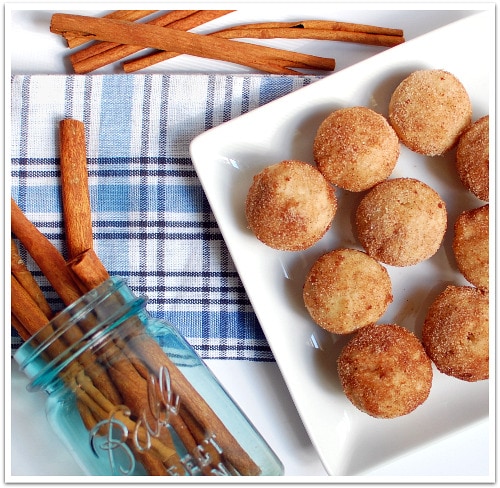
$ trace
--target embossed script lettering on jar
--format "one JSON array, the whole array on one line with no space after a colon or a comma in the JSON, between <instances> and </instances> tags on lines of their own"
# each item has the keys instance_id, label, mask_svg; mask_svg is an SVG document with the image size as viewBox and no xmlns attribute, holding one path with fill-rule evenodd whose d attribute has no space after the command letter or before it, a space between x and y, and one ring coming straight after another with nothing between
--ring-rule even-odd
<instances>
[{"instance_id":1,"label":"embossed script lettering on jar","mask_svg":"<svg viewBox=\"0 0 500 488\"><path fill-rule=\"evenodd\" d=\"M131 475L136 469L135 455L128 445L131 441L137 452L147 452L153 447L153 439L160 438L162 429L169 429L170 436L175 433L169 428L179 413L180 407L180 398L172 392L169 370L164 366L160 369L158 376L150 375L148 382L148 412L143 411L139 419L133 423L134 429L131 434L127 425L131 423L130 418L132 413L128 407L124 405L117 406L108 418L97 423L90 431L90 446L97 457L107 456L112 472L119 475ZM168 469L169 474L173 476L183 476L187 473L192 476L207 474L203 472L208 467L211 475L220 476L233 476L232 470L223 463L223 451L217 443L214 434L206 434L201 443L194 446L191 450L180 457L180 462L170 465ZM175 446L172 455L179 452L179 446Z\"/></svg>"}]
</instances>

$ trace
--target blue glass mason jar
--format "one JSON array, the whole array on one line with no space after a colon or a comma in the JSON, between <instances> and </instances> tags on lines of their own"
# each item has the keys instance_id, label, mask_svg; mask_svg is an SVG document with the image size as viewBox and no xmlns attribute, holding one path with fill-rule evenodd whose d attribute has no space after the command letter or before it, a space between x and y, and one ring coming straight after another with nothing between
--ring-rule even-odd
<instances>
[{"instance_id":1,"label":"blue glass mason jar","mask_svg":"<svg viewBox=\"0 0 500 488\"><path fill-rule=\"evenodd\" d=\"M19 348L14 357L21 369L29 378L28 391L44 390L47 394L46 410L48 421L87 475L101 476L278 476L283 474L283 466L272 450L192 348L173 326L151 317L145 308L146 299L135 296L123 279L113 277L89 292L64 310Z\"/></svg>"}]
</instances>

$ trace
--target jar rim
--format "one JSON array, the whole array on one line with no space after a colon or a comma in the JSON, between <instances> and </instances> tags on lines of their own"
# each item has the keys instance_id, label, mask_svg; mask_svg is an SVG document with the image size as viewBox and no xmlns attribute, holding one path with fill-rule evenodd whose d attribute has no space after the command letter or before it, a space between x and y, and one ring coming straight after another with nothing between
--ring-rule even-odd
<instances>
[{"instance_id":1,"label":"jar rim","mask_svg":"<svg viewBox=\"0 0 500 488\"><path fill-rule=\"evenodd\" d=\"M122 323L117 320L123 313L119 307L90 329L86 331L60 354L48 359L43 354L75 325L81 319L89 316L98 306L117 293L127 301L126 309L134 311L144 306L146 298L137 298L130 290L123 277L113 276L85 294L60 312L42 328L25 342L15 353L14 357L20 368L31 380L26 389L32 391L37 390L48 385L69 364L84 352L102 341L110 332Z\"/></svg>"},{"instance_id":2,"label":"jar rim","mask_svg":"<svg viewBox=\"0 0 500 488\"><path fill-rule=\"evenodd\" d=\"M70 314L77 309L84 303L94 296L98 296L111 286L119 284L124 280L119 277L111 277L77 299L72 303L63 309L45 325L22 344L18 350L31 347L34 353L39 351L40 353L46 346L49 340L40 340L41 337L46 336L53 337L53 334L47 334L47 331L51 330L55 323L61 320L60 317L64 314ZM60 336L64 330L64 328L58 328L58 336ZM92 302L86 305L88 307ZM80 309L78 313L82 313ZM35 344L39 344L36 347Z\"/></svg>"}]
</instances>

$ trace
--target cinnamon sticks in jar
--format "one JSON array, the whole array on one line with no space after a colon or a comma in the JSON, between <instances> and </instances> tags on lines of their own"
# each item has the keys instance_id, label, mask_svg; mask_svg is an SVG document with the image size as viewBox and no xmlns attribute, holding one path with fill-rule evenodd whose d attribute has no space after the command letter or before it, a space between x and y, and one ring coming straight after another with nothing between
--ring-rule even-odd
<instances>
[{"instance_id":1,"label":"cinnamon sticks in jar","mask_svg":"<svg viewBox=\"0 0 500 488\"><path fill-rule=\"evenodd\" d=\"M219 447L224 456L223 464L230 474L248 476L259 475L260 468L204 398L193 386L176 364L144 329L140 320L130 316L127 342L117 338L100 345L99 350L86 349L64 374L63 380L75 390L77 405L84 425L91 431L117 415L132 437L126 440L149 475L182 474L183 466L172 439L171 428L186 450L190 448L195 456L207 436L215 436L218 448L210 455L211 462L203 462L202 469L207 475L219 471ZM61 158L61 189L69 259L65 259L46 237L29 221L12 198L11 203L12 232L38 265L65 304L70 306L88 291L98 287L109 278L109 274L93 249L90 199L88 189L85 143L85 129L82 122L70 119L60 122ZM11 249L11 302L12 324L25 341L42 332L49 333L45 328L53 314L40 295L40 291L21 259L14 240ZM156 403L151 399L155 394L150 388L165 386L157 378L165 369L168 373L173 395L181 399L180 407L167 428L159 429L158 435L148 430L155 422ZM71 328L71 335L78 343L92 331L98 318L91 313L86 320ZM58 334L48 351L51 360L63 353L72 343L67 336ZM97 355L106 358L106 368L97 360ZM159 391L156 395L160 398L166 393ZM129 416L122 413L130 410Z\"/></svg>"}]
</instances>

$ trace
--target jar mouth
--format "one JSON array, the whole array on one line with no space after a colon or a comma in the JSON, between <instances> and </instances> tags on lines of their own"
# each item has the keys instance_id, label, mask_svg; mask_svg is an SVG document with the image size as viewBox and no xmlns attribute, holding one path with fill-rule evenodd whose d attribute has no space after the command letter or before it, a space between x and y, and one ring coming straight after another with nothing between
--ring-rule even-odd
<instances>
[{"instance_id":1,"label":"jar mouth","mask_svg":"<svg viewBox=\"0 0 500 488\"><path fill-rule=\"evenodd\" d=\"M46 387L54 381L63 370L83 353L96 347L104 341L109 340L110 333L132 314L145 306L146 299L136 297L127 286L123 278L119 277L111 277L62 310L40 330L26 341L15 353L14 357L20 368L31 380L27 387L28 391L35 391Z\"/></svg>"}]
</instances>

